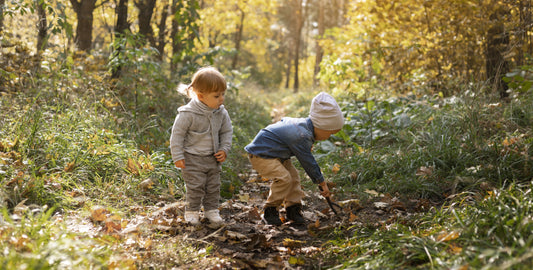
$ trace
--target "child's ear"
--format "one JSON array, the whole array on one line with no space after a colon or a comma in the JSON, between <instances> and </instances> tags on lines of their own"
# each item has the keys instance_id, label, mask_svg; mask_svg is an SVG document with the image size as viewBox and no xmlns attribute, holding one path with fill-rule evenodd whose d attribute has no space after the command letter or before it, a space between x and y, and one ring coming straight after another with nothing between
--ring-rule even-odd
<instances>
[{"instance_id":1,"label":"child's ear","mask_svg":"<svg viewBox=\"0 0 533 270\"><path fill-rule=\"evenodd\" d=\"M199 99L203 99L204 97L204 95L202 93L198 92L196 94L198 98Z\"/></svg>"}]
</instances>

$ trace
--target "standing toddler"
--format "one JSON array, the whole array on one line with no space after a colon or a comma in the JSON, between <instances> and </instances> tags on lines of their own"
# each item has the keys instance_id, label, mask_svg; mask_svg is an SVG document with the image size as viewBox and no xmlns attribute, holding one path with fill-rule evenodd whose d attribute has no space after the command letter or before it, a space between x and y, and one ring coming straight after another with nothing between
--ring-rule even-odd
<instances>
[{"instance_id":1,"label":"standing toddler","mask_svg":"<svg viewBox=\"0 0 533 270\"><path fill-rule=\"evenodd\" d=\"M185 221L193 225L200 224L199 213L203 205L204 215L211 223L220 224L224 221L220 216L219 211L221 163L225 161L232 144L232 129L231 120L227 111L223 105L227 85L224 76L216 69L212 67L205 67L198 70L194 75L190 85L180 87L179 91L186 94L191 98L189 103L178 108L178 114L174 122L170 139L170 148L173 161L176 167L181 168L186 187L186 202Z\"/></svg>"}]
</instances>

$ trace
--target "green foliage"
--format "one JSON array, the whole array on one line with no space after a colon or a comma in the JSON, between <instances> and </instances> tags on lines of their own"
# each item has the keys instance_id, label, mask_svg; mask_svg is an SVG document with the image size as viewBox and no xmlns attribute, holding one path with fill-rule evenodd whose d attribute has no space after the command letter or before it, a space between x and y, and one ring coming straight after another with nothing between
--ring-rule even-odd
<instances>
[{"instance_id":1,"label":"green foliage","mask_svg":"<svg viewBox=\"0 0 533 270\"><path fill-rule=\"evenodd\" d=\"M49 209L43 212L27 212L21 216L8 214L7 208L2 208L2 215L0 219L0 229L2 233L0 237L0 247L5 253L0 259L1 269L53 269L62 268L77 269L100 268L108 264L112 255L111 245L115 240L106 243L88 238L81 238L77 235L65 232L64 223L53 218L54 209ZM125 261L117 262L117 267L127 267L131 262Z\"/></svg>"},{"instance_id":2,"label":"green foliage","mask_svg":"<svg viewBox=\"0 0 533 270\"><path fill-rule=\"evenodd\" d=\"M331 269L405 268L410 269L430 268L445 269L457 268L494 269L529 269L533 263L530 250L533 239L530 232L533 225L531 218L533 202L530 183L523 185L514 185L488 193L484 196L473 197L471 193L464 193L440 209L421 215L410 216L390 226L384 226L376 229L353 227L353 237L348 241L331 242L332 247L345 246L340 254L355 254L354 258Z\"/></svg>"}]
</instances>

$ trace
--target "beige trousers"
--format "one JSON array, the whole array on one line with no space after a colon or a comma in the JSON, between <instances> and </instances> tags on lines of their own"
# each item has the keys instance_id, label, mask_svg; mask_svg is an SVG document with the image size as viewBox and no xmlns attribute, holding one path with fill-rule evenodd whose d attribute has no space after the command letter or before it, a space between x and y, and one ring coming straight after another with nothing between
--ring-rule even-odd
<instances>
[{"instance_id":1,"label":"beige trousers","mask_svg":"<svg viewBox=\"0 0 533 270\"><path fill-rule=\"evenodd\" d=\"M301 204L301 201L304 196L304 193L301 188L300 179L298 172L292 163L290 159L283 161L283 162L279 159L266 159L253 155L249 155L249 159L254 169L263 177L271 180L270 190L265 207L278 207L283 203L285 207L288 207L295 204Z\"/></svg>"}]
</instances>

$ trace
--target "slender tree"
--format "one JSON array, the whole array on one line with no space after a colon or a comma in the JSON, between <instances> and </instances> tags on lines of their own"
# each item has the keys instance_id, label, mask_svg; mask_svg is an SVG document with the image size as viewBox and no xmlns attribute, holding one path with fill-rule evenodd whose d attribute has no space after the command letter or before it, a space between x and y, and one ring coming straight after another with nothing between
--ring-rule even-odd
<instances>
[{"instance_id":1,"label":"slender tree","mask_svg":"<svg viewBox=\"0 0 533 270\"><path fill-rule=\"evenodd\" d=\"M37 0L36 4L37 8L38 17L38 21L37 26L38 30L37 49L36 47L37 52L41 52L45 48L47 41L47 22L45 6L46 6L44 0Z\"/></svg>"},{"instance_id":2,"label":"slender tree","mask_svg":"<svg viewBox=\"0 0 533 270\"><path fill-rule=\"evenodd\" d=\"M294 42L293 53L294 59L293 57L294 67L294 79L293 90L295 93L298 92L299 86L299 66L301 45L302 37L302 33L306 17L305 1L301 0L294 0L290 3L294 5L295 15L295 21Z\"/></svg>"},{"instance_id":3,"label":"slender tree","mask_svg":"<svg viewBox=\"0 0 533 270\"><path fill-rule=\"evenodd\" d=\"M3 31L4 26L3 23L4 16L3 12L5 5L5 0L0 0L0 33L4 32Z\"/></svg>"},{"instance_id":4,"label":"slender tree","mask_svg":"<svg viewBox=\"0 0 533 270\"><path fill-rule=\"evenodd\" d=\"M163 60L164 52L165 54L164 49L166 44L165 39L167 32L166 28L166 24L169 12L169 6L168 1L164 6L161 12L160 20L158 24L159 33L158 34L156 49L158 50L159 54L159 60Z\"/></svg>"},{"instance_id":5,"label":"slender tree","mask_svg":"<svg viewBox=\"0 0 533 270\"><path fill-rule=\"evenodd\" d=\"M235 49L235 53L233 56L231 67L232 69L236 69L240 50L241 42L243 34L244 26L244 22L246 14L243 9L237 4L236 8L237 8L240 19L239 23L236 26L236 31L234 37Z\"/></svg>"},{"instance_id":6,"label":"slender tree","mask_svg":"<svg viewBox=\"0 0 533 270\"><path fill-rule=\"evenodd\" d=\"M114 32L116 40L122 40L124 37L129 27L127 20L128 14L128 0L120 0L118 5L115 10L117 16L117 20L115 26ZM112 78L120 78L122 70L122 65L119 64L113 68L112 73ZM113 49L116 50L112 53L116 56L114 57L119 57L123 49L123 41L116 41L117 46Z\"/></svg>"},{"instance_id":7,"label":"slender tree","mask_svg":"<svg viewBox=\"0 0 533 270\"><path fill-rule=\"evenodd\" d=\"M93 17L93 12L96 7L96 0L70 0L71 3L74 10L77 15L78 22L77 24L75 41L78 49L84 51L89 51L92 46Z\"/></svg>"},{"instance_id":8,"label":"slender tree","mask_svg":"<svg viewBox=\"0 0 533 270\"><path fill-rule=\"evenodd\" d=\"M171 34L172 46L171 74L177 71L178 63L191 53L194 46L194 40L198 39L198 29L197 20L199 19L198 10L199 8L198 1L194 0L187 1L183 0L172 0L171 12L173 17L172 18Z\"/></svg>"},{"instance_id":9,"label":"slender tree","mask_svg":"<svg viewBox=\"0 0 533 270\"><path fill-rule=\"evenodd\" d=\"M323 54L323 50L321 46L320 47L319 39L323 36L325 32L324 12L325 5L324 1L320 0L319 0L317 5L316 5L318 16L317 24L318 26L318 37L316 38L315 49L315 62L313 78L313 85L318 87L319 83L318 74L320 71L320 64L322 60Z\"/></svg>"},{"instance_id":10,"label":"slender tree","mask_svg":"<svg viewBox=\"0 0 533 270\"><path fill-rule=\"evenodd\" d=\"M507 11L503 9L497 9L490 17L490 19L494 24L489 28L487 36L486 66L487 78L492 87L499 92L501 97L504 98L508 96L507 92L508 88L507 84L503 81L502 77L509 71L509 64L504 57L504 55L509 49L509 45L510 41L508 33L505 28L502 18L506 15Z\"/></svg>"}]
</instances>

